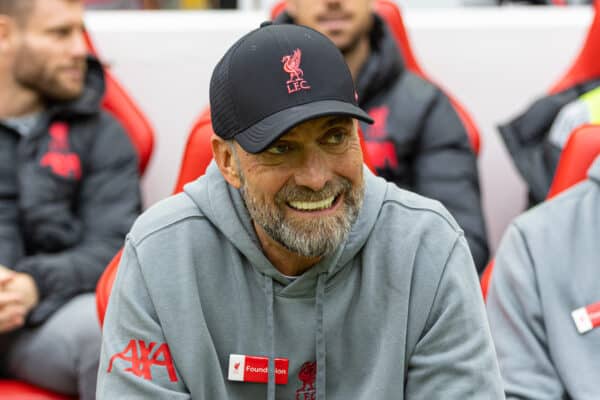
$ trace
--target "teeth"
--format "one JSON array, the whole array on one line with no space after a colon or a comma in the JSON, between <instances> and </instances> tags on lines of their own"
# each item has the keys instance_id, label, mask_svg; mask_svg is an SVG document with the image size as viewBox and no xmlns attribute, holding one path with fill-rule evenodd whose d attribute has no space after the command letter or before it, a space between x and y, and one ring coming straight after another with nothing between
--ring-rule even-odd
<instances>
[{"instance_id":1,"label":"teeth","mask_svg":"<svg viewBox=\"0 0 600 400\"><path fill-rule=\"evenodd\" d=\"M304 211L312 211L324 209L331 207L335 198L335 196L330 197L323 200L314 202L294 201L290 201L289 203L293 208Z\"/></svg>"}]
</instances>

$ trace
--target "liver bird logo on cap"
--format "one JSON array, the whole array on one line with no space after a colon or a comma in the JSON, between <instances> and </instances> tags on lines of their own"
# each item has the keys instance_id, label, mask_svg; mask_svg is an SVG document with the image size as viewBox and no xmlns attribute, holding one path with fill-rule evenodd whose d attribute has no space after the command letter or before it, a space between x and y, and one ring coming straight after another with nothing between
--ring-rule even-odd
<instances>
[{"instance_id":1,"label":"liver bird logo on cap","mask_svg":"<svg viewBox=\"0 0 600 400\"><path fill-rule=\"evenodd\" d=\"M294 50L292 55L286 55L282 57L281 62L283 63L283 67L284 71L290 75L289 79L286 83L288 92L288 94L292 94L301 90L308 90L311 88L308 83L303 77L304 73L300 66L302 55L302 51L298 48Z\"/></svg>"}]
</instances>

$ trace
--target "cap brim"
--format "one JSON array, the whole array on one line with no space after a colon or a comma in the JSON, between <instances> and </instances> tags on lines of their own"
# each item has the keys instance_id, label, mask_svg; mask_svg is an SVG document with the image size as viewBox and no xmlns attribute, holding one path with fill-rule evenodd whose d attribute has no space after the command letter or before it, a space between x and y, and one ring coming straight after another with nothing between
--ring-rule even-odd
<instances>
[{"instance_id":1,"label":"cap brim","mask_svg":"<svg viewBox=\"0 0 600 400\"><path fill-rule=\"evenodd\" d=\"M353 117L368 123L372 125L373 121L366 112L357 106L343 101L335 100L322 100L292 107L281 111L267 117L245 130L237 134L234 138L241 146L246 151L250 153L258 153L264 150L277 139L282 135L297 125L306 121L324 116L339 115Z\"/></svg>"}]
</instances>

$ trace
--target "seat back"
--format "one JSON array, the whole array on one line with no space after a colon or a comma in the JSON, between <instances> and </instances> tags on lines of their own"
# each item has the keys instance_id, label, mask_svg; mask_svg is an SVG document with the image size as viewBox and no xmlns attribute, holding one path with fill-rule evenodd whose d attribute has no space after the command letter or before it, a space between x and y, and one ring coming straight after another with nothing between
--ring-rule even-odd
<instances>
[{"instance_id":1,"label":"seat back","mask_svg":"<svg viewBox=\"0 0 600 400\"><path fill-rule=\"evenodd\" d=\"M577 84L587 81L591 79L600 77L600 64L598 61L598 56L600 53L600 0L595 0L594 5L594 16L586 37L580 51L570 67L566 72L551 88L549 94L555 94L567 89Z\"/></svg>"},{"instance_id":2,"label":"seat back","mask_svg":"<svg viewBox=\"0 0 600 400\"><path fill-rule=\"evenodd\" d=\"M5 400L75 400L76 397L54 393L41 388L36 387L17 380L2 379L0 382L0 399Z\"/></svg>"},{"instance_id":3,"label":"seat back","mask_svg":"<svg viewBox=\"0 0 600 400\"><path fill-rule=\"evenodd\" d=\"M104 67L105 81L105 95L102 102L102 108L109 112L121 123L135 148L137 150L140 174L143 174L148 164L153 150L154 140L154 131L148 120L109 69ZM84 37L89 52L97 57L96 50L88 33L84 32Z\"/></svg>"},{"instance_id":4,"label":"seat back","mask_svg":"<svg viewBox=\"0 0 600 400\"><path fill-rule=\"evenodd\" d=\"M182 191L185 184L194 180L204 174L213 157L210 139L213 133L210 114L210 109L207 107L201 114L193 126L188 137L181 162L178 178L174 189L174 193L178 193Z\"/></svg>"},{"instance_id":5,"label":"seat back","mask_svg":"<svg viewBox=\"0 0 600 400\"><path fill-rule=\"evenodd\" d=\"M586 179L588 170L594 160L600 153L600 125L585 125L576 128L570 136L561 154L553 180L548 194L546 200L550 199L576 184ZM492 259L483 273L480 281L484 297L487 298L487 294L492 274L494 263Z\"/></svg>"},{"instance_id":6,"label":"seat back","mask_svg":"<svg viewBox=\"0 0 600 400\"><path fill-rule=\"evenodd\" d=\"M393 0L375 0L374 5L375 13L383 19L393 35L400 51L405 65L407 69L427 80L433 81L429 79L417 60L412 49L399 7ZM448 91L444 90L452 105L464 126L470 141L472 147L475 153L479 153L481 142L479 131L473 119L463 105L452 95ZM271 18L274 19L285 10L285 0L281 0L274 5L271 10Z\"/></svg>"},{"instance_id":7,"label":"seat back","mask_svg":"<svg viewBox=\"0 0 600 400\"><path fill-rule=\"evenodd\" d=\"M600 125L583 125L574 130L561 154L554 177L546 199L551 199L563 191L576 184L586 179L588 170L594 160L600 153Z\"/></svg>"}]
</instances>

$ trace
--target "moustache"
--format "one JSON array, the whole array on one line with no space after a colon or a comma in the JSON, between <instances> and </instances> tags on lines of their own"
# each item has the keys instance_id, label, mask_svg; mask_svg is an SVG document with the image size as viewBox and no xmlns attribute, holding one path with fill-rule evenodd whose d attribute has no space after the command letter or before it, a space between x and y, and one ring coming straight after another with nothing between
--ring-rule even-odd
<instances>
[{"instance_id":1,"label":"moustache","mask_svg":"<svg viewBox=\"0 0 600 400\"><path fill-rule=\"evenodd\" d=\"M287 184L279 191L275 197L275 202L278 204L284 204L290 201L311 202L315 202L324 200L333 196L336 197L343 193L351 192L353 186L349 179L341 178L334 182L327 182L323 189L316 191L303 186L298 186L291 184Z\"/></svg>"}]
</instances>

